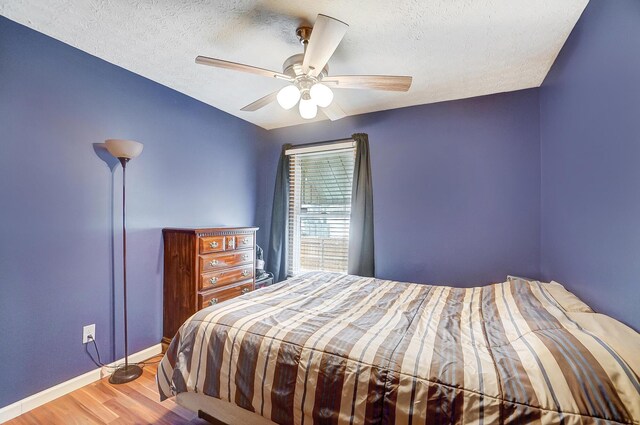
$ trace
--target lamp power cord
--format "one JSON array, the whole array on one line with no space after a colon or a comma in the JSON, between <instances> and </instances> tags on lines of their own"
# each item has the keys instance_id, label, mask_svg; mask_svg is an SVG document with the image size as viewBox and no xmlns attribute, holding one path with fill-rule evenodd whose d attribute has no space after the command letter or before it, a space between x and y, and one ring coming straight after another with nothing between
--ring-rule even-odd
<instances>
[{"instance_id":1,"label":"lamp power cord","mask_svg":"<svg viewBox=\"0 0 640 425\"><path fill-rule=\"evenodd\" d=\"M106 364L102 362L98 347L96 342L92 335L90 335L87 337L92 343L96 353L97 359L93 356L89 349L89 343L85 344L85 351L89 356L91 360L97 367L101 367L113 370L115 370L122 365L117 365L117 366ZM163 354L158 354L143 362L133 363L129 364L135 364L143 368L148 365L154 364L158 364L162 359L151 361L150 360L160 356L160 358Z\"/></svg>"}]
</instances>

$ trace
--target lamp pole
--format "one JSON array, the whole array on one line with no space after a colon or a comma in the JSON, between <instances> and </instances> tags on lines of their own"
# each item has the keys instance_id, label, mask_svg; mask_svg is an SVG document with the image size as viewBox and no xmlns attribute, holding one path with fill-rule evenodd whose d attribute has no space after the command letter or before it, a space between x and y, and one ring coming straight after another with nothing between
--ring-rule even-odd
<instances>
[{"instance_id":1,"label":"lamp pole","mask_svg":"<svg viewBox=\"0 0 640 425\"><path fill-rule=\"evenodd\" d=\"M142 150L142 144L133 141L112 139L107 141L107 148L121 163L123 172L122 181L122 221L123 261L123 306L124 328L124 364L116 368L109 378L109 382L113 384L123 384L137 379L142 373L142 368L136 364L129 364L128 359L128 344L127 287L127 251L126 228L126 166L130 159L139 155Z\"/></svg>"},{"instance_id":2,"label":"lamp pole","mask_svg":"<svg viewBox=\"0 0 640 425\"><path fill-rule=\"evenodd\" d=\"M129 368L128 367L128 331L127 308L127 254L126 247L127 249L126 236L126 165L130 159L122 157L117 159L119 159L122 166L123 173L122 184L122 230L123 252L123 288L124 298L123 302L124 318L124 342L125 364L125 369Z\"/></svg>"}]
</instances>

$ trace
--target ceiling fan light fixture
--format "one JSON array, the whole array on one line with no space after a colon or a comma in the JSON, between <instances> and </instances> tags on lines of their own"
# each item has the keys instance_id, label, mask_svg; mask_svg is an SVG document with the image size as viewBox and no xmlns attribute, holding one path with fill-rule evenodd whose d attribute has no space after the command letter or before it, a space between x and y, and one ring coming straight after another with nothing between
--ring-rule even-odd
<instances>
[{"instance_id":1,"label":"ceiling fan light fixture","mask_svg":"<svg viewBox=\"0 0 640 425\"><path fill-rule=\"evenodd\" d=\"M327 86L321 83L315 83L310 89L309 93L311 98L316 104L316 105L324 108L329 106L333 100L334 95L331 89Z\"/></svg>"},{"instance_id":2,"label":"ceiling fan light fixture","mask_svg":"<svg viewBox=\"0 0 640 425\"><path fill-rule=\"evenodd\" d=\"M286 110L293 108L298 102L300 98L301 94L299 89L294 85L287 85L280 90L277 95L277 100L280 106Z\"/></svg>"},{"instance_id":3,"label":"ceiling fan light fixture","mask_svg":"<svg viewBox=\"0 0 640 425\"><path fill-rule=\"evenodd\" d=\"M307 99L301 98L299 105L299 111L302 118L307 119L312 119L316 117L317 113L317 106L315 102L311 99Z\"/></svg>"}]
</instances>

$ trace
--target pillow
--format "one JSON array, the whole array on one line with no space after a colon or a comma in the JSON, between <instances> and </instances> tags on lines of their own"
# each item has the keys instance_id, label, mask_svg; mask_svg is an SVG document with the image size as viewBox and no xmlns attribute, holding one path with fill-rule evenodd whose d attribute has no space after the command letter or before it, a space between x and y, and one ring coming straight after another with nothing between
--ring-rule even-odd
<instances>
[{"instance_id":1,"label":"pillow","mask_svg":"<svg viewBox=\"0 0 640 425\"><path fill-rule=\"evenodd\" d=\"M575 295L569 291L565 289L563 285L552 280L551 283L543 283L546 289L558 303L566 312L571 312L594 313L592 309ZM513 276L510 275L506 277L508 281L522 280L530 282L538 281L535 279Z\"/></svg>"},{"instance_id":2,"label":"pillow","mask_svg":"<svg viewBox=\"0 0 640 425\"><path fill-rule=\"evenodd\" d=\"M594 311L574 294L564 288L564 286L557 282L553 281L545 287L553 297L562 307L566 312L573 312L594 313Z\"/></svg>"},{"instance_id":3,"label":"pillow","mask_svg":"<svg viewBox=\"0 0 640 425\"><path fill-rule=\"evenodd\" d=\"M507 281L520 280L522 280L532 282L537 281L537 279L535 279L523 277L508 275L507 277Z\"/></svg>"}]
</instances>

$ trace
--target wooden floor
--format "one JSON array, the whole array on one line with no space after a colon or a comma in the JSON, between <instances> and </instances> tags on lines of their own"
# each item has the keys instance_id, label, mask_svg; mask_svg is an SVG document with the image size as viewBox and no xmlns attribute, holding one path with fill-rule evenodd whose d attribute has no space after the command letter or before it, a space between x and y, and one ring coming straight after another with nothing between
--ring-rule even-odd
<instances>
[{"instance_id":1,"label":"wooden floor","mask_svg":"<svg viewBox=\"0 0 640 425\"><path fill-rule=\"evenodd\" d=\"M43 405L5 423L8 425L43 424L85 425L102 424L137 424L208 425L209 423L196 417L194 413L179 406L171 399L160 403L155 381L156 364L150 364L144 367L143 375L136 380L127 384L113 385L108 382L108 378L103 379ZM159 361L159 356L148 361Z\"/></svg>"}]
</instances>

